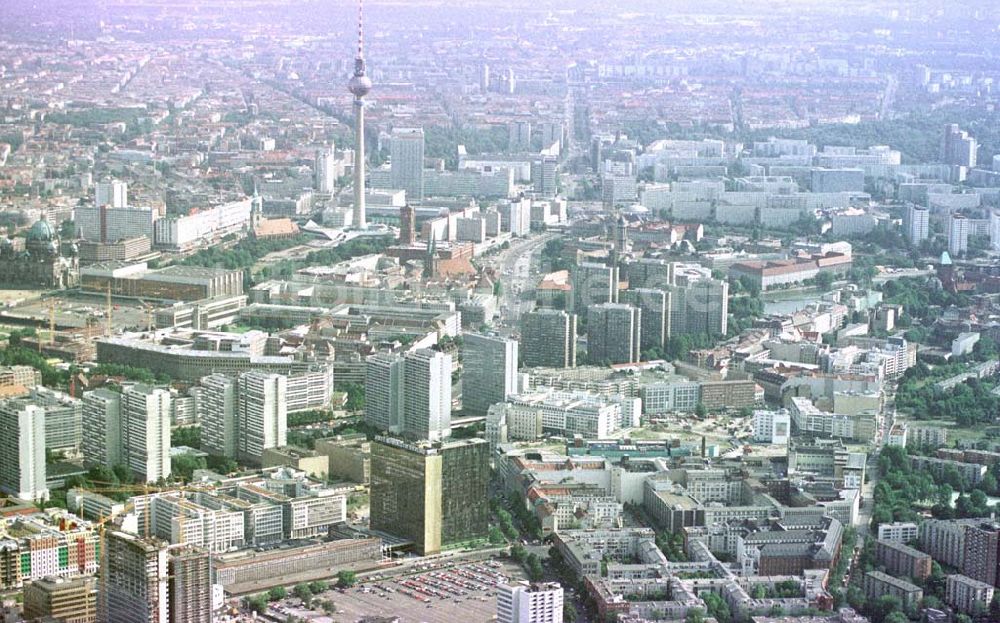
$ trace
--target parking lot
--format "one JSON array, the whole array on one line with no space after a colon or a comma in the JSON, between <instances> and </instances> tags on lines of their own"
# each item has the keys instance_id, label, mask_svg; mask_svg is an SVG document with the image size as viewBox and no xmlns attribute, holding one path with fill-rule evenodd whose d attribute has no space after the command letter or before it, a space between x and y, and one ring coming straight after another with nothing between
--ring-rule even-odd
<instances>
[{"instance_id":1,"label":"parking lot","mask_svg":"<svg viewBox=\"0 0 1000 623\"><path fill-rule=\"evenodd\" d=\"M456 621L475 623L490 621L496 613L496 585L525 578L520 567L507 561L487 560L425 570L411 574L360 584L343 592L332 590L319 597L331 600L336 604L336 614L331 615L290 605L291 599L282 605L283 613L316 623L353 623L365 616L399 617L402 623L448 623Z\"/></svg>"}]
</instances>

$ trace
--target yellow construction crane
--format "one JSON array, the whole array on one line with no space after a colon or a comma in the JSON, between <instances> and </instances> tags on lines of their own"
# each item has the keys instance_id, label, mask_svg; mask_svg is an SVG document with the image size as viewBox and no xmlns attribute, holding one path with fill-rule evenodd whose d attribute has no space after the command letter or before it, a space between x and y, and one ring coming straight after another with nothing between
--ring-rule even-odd
<instances>
[{"instance_id":1,"label":"yellow construction crane","mask_svg":"<svg viewBox=\"0 0 1000 623\"><path fill-rule=\"evenodd\" d=\"M145 496L145 502L146 506L143 512L144 523L143 530L143 538L148 539L150 535L150 526L151 504L149 497L149 493L178 491L182 494L188 491L206 490L207 485L183 485L160 487L151 487L147 484L126 485L97 481L93 481L94 486L84 487L86 491L99 494L122 493ZM106 545L106 531L108 524L124 514L135 510L135 503L130 501L125 503L123 507L105 517L98 519L94 525L98 531L99 539L99 555L104 556ZM106 591L106 575L100 567L100 560L97 560L102 592ZM90 620L89 601L87 601L87 610L85 620ZM181 519L181 534L183 538L183 519Z\"/></svg>"}]
</instances>

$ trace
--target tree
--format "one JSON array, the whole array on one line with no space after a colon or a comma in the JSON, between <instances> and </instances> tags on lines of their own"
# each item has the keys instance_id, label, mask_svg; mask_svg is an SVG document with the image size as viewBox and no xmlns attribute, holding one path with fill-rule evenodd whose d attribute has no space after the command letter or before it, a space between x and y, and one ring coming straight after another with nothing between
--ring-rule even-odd
<instances>
[{"instance_id":1,"label":"tree","mask_svg":"<svg viewBox=\"0 0 1000 623\"><path fill-rule=\"evenodd\" d=\"M502 530L498 527L494 525L490 527L488 537L490 544L497 545L502 544L505 540Z\"/></svg>"},{"instance_id":2,"label":"tree","mask_svg":"<svg viewBox=\"0 0 1000 623\"><path fill-rule=\"evenodd\" d=\"M566 623L574 623L578 617L578 613L573 603L569 602L564 602L563 613L563 621Z\"/></svg>"},{"instance_id":3,"label":"tree","mask_svg":"<svg viewBox=\"0 0 1000 623\"><path fill-rule=\"evenodd\" d=\"M539 581L543 578L544 572L540 560L536 554L532 553L527 556L525 563L530 580L535 581Z\"/></svg>"},{"instance_id":4,"label":"tree","mask_svg":"<svg viewBox=\"0 0 1000 623\"><path fill-rule=\"evenodd\" d=\"M191 480L196 469L204 469L208 466L205 458L185 453L172 458L171 467L173 476L186 482Z\"/></svg>"},{"instance_id":5,"label":"tree","mask_svg":"<svg viewBox=\"0 0 1000 623\"><path fill-rule=\"evenodd\" d=\"M515 543L511 548L510 552L511 556L516 562L521 563L526 559L527 553L524 547L519 543Z\"/></svg>"},{"instance_id":6,"label":"tree","mask_svg":"<svg viewBox=\"0 0 1000 623\"><path fill-rule=\"evenodd\" d=\"M704 623L704 612L699 608L695 608L688 611L685 618L685 623Z\"/></svg>"},{"instance_id":7,"label":"tree","mask_svg":"<svg viewBox=\"0 0 1000 623\"><path fill-rule=\"evenodd\" d=\"M720 623L730 623L732 616L728 604L718 595L714 593L710 593L703 596L703 600L707 608L708 614L716 619Z\"/></svg>"},{"instance_id":8,"label":"tree","mask_svg":"<svg viewBox=\"0 0 1000 623\"><path fill-rule=\"evenodd\" d=\"M287 597L287 592L285 588L281 586L277 586L270 589L267 594L270 601L278 601L283 599Z\"/></svg>"},{"instance_id":9,"label":"tree","mask_svg":"<svg viewBox=\"0 0 1000 623\"><path fill-rule=\"evenodd\" d=\"M268 593L262 593L245 598L246 607L257 614L261 614L265 613L268 607L269 595Z\"/></svg>"},{"instance_id":10,"label":"tree","mask_svg":"<svg viewBox=\"0 0 1000 623\"><path fill-rule=\"evenodd\" d=\"M347 394L347 400L345 406L345 410L352 412L363 410L365 402L365 389L363 384L354 383L350 383L345 386L345 391Z\"/></svg>"},{"instance_id":11,"label":"tree","mask_svg":"<svg viewBox=\"0 0 1000 623\"><path fill-rule=\"evenodd\" d=\"M337 586L343 588L348 588L354 585L356 581L356 573L352 571L344 570L337 573Z\"/></svg>"},{"instance_id":12,"label":"tree","mask_svg":"<svg viewBox=\"0 0 1000 623\"><path fill-rule=\"evenodd\" d=\"M120 464L114 466L112 469L119 482L123 484L132 484L135 479L130 467L128 465Z\"/></svg>"},{"instance_id":13,"label":"tree","mask_svg":"<svg viewBox=\"0 0 1000 623\"><path fill-rule=\"evenodd\" d=\"M313 595L311 588L307 583L301 583L296 585L293 589L294 594L308 607L311 602Z\"/></svg>"},{"instance_id":14,"label":"tree","mask_svg":"<svg viewBox=\"0 0 1000 623\"><path fill-rule=\"evenodd\" d=\"M822 291L826 291L830 289L833 283L833 277L831 273L827 272L819 272L815 278L815 284L817 288Z\"/></svg>"},{"instance_id":15,"label":"tree","mask_svg":"<svg viewBox=\"0 0 1000 623\"><path fill-rule=\"evenodd\" d=\"M320 580L318 581L310 582L309 587L313 594L316 595L323 593L329 589L329 584L325 581Z\"/></svg>"},{"instance_id":16,"label":"tree","mask_svg":"<svg viewBox=\"0 0 1000 623\"><path fill-rule=\"evenodd\" d=\"M886 616L883 623L909 623L909 619L903 612L895 611Z\"/></svg>"},{"instance_id":17,"label":"tree","mask_svg":"<svg viewBox=\"0 0 1000 623\"><path fill-rule=\"evenodd\" d=\"M707 415L707 409L703 403L699 402L695 409L695 415L700 418L705 418Z\"/></svg>"},{"instance_id":18,"label":"tree","mask_svg":"<svg viewBox=\"0 0 1000 623\"><path fill-rule=\"evenodd\" d=\"M871 607L871 616L873 623L884 623L889 614L901 610L901 600L897 597L890 595L882 595L875 600Z\"/></svg>"}]
</instances>

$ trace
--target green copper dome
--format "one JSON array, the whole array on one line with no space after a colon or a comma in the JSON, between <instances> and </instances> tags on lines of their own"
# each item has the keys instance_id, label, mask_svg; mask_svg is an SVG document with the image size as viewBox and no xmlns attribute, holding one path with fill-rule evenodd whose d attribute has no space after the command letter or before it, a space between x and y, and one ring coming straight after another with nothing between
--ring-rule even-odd
<instances>
[{"instance_id":1,"label":"green copper dome","mask_svg":"<svg viewBox=\"0 0 1000 623\"><path fill-rule=\"evenodd\" d=\"M56 237L56 233L48 221L43 218L35 223L30 229L27 235L27 241L31 242L35 241L40 242L46 242L54 240Z\"/></svg>"}]
</instances>

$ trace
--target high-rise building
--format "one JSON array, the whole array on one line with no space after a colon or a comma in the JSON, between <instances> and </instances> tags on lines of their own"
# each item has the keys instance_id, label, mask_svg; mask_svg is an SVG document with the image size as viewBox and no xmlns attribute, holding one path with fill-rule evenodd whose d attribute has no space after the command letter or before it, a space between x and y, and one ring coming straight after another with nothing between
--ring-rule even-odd
<instances>
[{"instance_id":1,"label":"high-rise building","mask_svg":"<svg viewBox=\"0 0 1000 623\"><path fill-rule=\"evenodd\" d=\"M333 145L316 150L314 165L314 186L317 192L327 194L333 194L336 189L337 169L335 151Z\"/></svg>"},{"instance_id":2,"label":"high-rise building","mask_svg":"<svg viewBox=\"0 0 1000 623\"><path fill-rule=\"evenodd\" d=\"M930 232L929 225L929 210L925 207L912 204L906 208L904 223L906 238L913 244L918 245L929 237Z\"/></svg>"},{"instance_id":3,"label":"high-rise building","mask_svg":"<svg viewBox=\"0 0 1000 623\"><path fill-rule=\"evenodd\" d=\"M473 439L440 443L423 442L413 444L380 436L371 446L371 527L413 541L417 552L423 555L437 553L443 548L482 539L487 535L488 520L489 446L485 440Z\"/></svg>"},{"instance_id":4,"label":"high-rise building","mask_svg":"<svg viewBox=\"0 0 1000 623\"><path fill-rule=\"evenodd\" d=\"M416 234L415 230L416 216L415 210L411 205L407 204L400 208L400 224L399 245L412 245L416 240Z\"/></svg>"},{"instance_id":5,"label":"high-rise building","mask_svg":"<svg viewBox=\"0 0 1000 623\"><path fill-rule=\"evenodd\" d=\"M497 623L557 623L563 619L564 590L559 583L530 583L522 581L497 587Z\"/></svg>"},{"instance_id":6,"label":"high-rise building","mask_svg":"<svg viewBox=\"0 0 1000 623\"><path fill-rule=\"evenodd\" d=\"M964 552L961 570L964 575L991 585L996 586L998 579L998 551L1000 547L1000 525L985 520L977 524L968 526L965 532Z\"/></svg>"},{"instance_id":7,"label":"high-rise building","mask_svg":"<svg viewBox=\"0 0 1000 623\"><path fill-rule=\"evenodd\" d=\"M961 613L973 613L977 611L987 611L994 598L995 587L985 582L960 574L952 574L947 576L946 583L945 602Z\"/></svg>"},{"instance_id":8,"label":"high-rise building","mask_svg":"<svg viewBox=\"0 0 1000 623\"><path fill-rule=\"evenodd\" d=\"M404 426L404 383L405 363L402 356L394 353L378 353L369 357L366 363L365 394L365 422L380 430L401 434Z\"/></svg>"},{"instance_id":9,"label":"high-rise building","mask_svg":"<svg viewBox=\"0 0 1000 623\"><path fill-rule=\"evenodd\" d=\"M490 89L491 80L490 71L490 66L484 63L480 66L479 83L481 93L486 94Z\"/></svg>"},{"instance_id":10,"label":"high-rise building","mask_svg":"<svg viewBox=\"0 0 1000 623\"><path fill-rule=\"evenodd\" d=\"M168 561L169 577L168 587L169 591L169 619L171 623L213 623L211 560L208 550L188 547L180 550L172 550Z\"/></svg>"},{"instance_id":11,"label":"high-rise building","mask_svg":"<svg viewBox=\"0 0 1000 623\"><path fill-rule=\"evenodd\" d=\"M236 435L236 455L238 459L256 464L260 464L264 450L287 445L287 378L283 375L252 371L240 375L235 431Z\"/></svg>"},{"instance_id":12,"label":"high-rise building","mask_svg":"<svg viewBox=\"0 0 1000 623\"><path fill-rule=\"evenodd\" d=\"M109 178L95 184L95 206L99 208L106 206L114 208L124 208L128 206L127 191L127 183L117 180L113 180Z\"/></svg>"},{"instance_id":13,"label":"high-rise building","mask_svg":"<svg viewBox=\"0 0 1000 623\"><path fill-rule=\"evenodd\" d=\"M420 349L406 354L405 358L404 391L405 395L404 408L404 432L409 437L421 440L439 440L450 436L452 387L451 380L451 355L429 349Z\"/></svg>"},{"instance_id":14,"label":"high-rise building","mask_svg":"<svg viewBox=\"0 0 1000 623\"><path fill-rule=\"evenodd\" d=\"M960 214L953 214L949 220L948 237L948 252L954 258L964 254L968 251L968 241L970 230L970 223L968 218Z\"/></svg>"},{"instance_id":15,"label":"high-rise building","mask_svg":"<svg viewBox=\"0 0 1000 623\"><path fill-rule=\"evenodd\" d=\"M14 399L0 402L0 426L5 432L0 438L0 490L8 494L24 500L47 500L49 496L46 482L45 437L45 408Z\"/></svg>"},{"instance_id":16,"label":"high-rise building","mask_svg":"<svg viewBox=\"0 0 1000 623\"><path fill-rule=\"evenodd\" d=\"M367 228L365 197L365 135L364 98L370 91L373 85L371 80L366 74L366 65L363 50L363 23L362 6L359 1L358 30L358 47L354 67L354 73L348 84L348 89L354 96L355 123L354 200L355 224L357 228L363 230Z\"/></svg>"},{"instance_id":17,"label":"high-rise building","mask_svg":"<svg viewBox=\"0 0 1000 623\"><path fill-rule=\"evenodd\" d=\"M533 186L533 190L540 195L545 196L554 196L558 190L558 176L557 169L558 161L557 157L549 155L543 155L532 161L531 168L531 178Z\"/></svg>"},{"instance_id":18,"label":"high-rise building","mask_svg":"<svg viewBox=\"0 0 1000 623\"><path fill-rule=\"evenodd\" d=\"M530 121L522 120L508 122L508 131L509 135L508 146L509 151L516 152L527 151L531 149L532 125Z\"/></svg>"},{"instance_id":19,"label":"high-rise building","mask_svg":"<svg viewBox=\"0 0 1000 623\"><path fill-rule=\"evenodd\" d=\"M35 580L25 585L23 595L24 600L23 613L25 618L30 621L51 619L71 623L94 623L97 614L96 595L96 578L88 576L78 577L47 577Z\"/></svg>"},{"instance_id":20,"label":"high-rise building","mask_svg":"<svg viewBox=\"0 0 1000 623\"><path fill-rule=\"evenodd\" d=\"M990 211L989 218L989 230L990 244L993 251L1000 251L1000 212L994 211Z\"/></svg>"},{"instance_id":21,"label":"high-rise building","mask_svg":"<svg viewBox=\"0 0 1000 623\"><path fill-rule=\"evenodd\" d=\"M725 336L728 330L728 285L726 281L707 278L679 278L675 273L675 285L665 288L670 294L670 325L671 335L690 334L704 334L712 336Z\"/></svg>"},{"instance_id":22,"label":"high-rise building","mask_svg":"<svg viewBox=\"0 0 1000 623\"><path fill-rule=\"evenodd\" d=\"M390 150L391 184L394 189L401 189L406 191L406 198L409 203L422 203L424 193L424 150L425 142L423 128L393 128L390 140Z\"/></svg>"},{"instance_id":23,"label":"high-rise building","mask_svg":"<svg viewBox=\"0 0 1000 623\"><path fill-rule=\"evenodd\" d=\"M500 205L499 209L502 228L515 236L522 236L530 234L531 222L532 202L529 198L519 197L521 198L512 199L505 203Z\"/></svg>"},{"instance_id":24,"label":"high-rise building","mask_svg":"<svg viewBox=\"0 0 1000 623\"><path fill-rule=\"evenodd\" d=\"M593 305L588 308L587 336L588 340L588 360L593 363L607 362L613 364L640 362L641 326L642 311L630 305L613 303L605 303L600 305Z\"/></svg>"},{"instance_id":25,"label":"high-rise building","mask_svg":"<svg viewBox=\"0 0 1000 623\"><path fill-rule=\"evenodd\" d=\"M121 394L105 388L100 388L83 394L83 438L82 451L85 459L89 464L111 466L122 464L122 445Z\"/></svg>"},{"instance_id":26,"label":"high-rise building","mask_svg":"<svg viewBox=\"0 0 1000 623\"><path fill-rule=\"evenodd\" d=\"M198 404L199 420L201 424L201 449L213 455L231 457L236 457L236 414L239 394L237 379L221 374L212 374L201 379Z\"/></svg>"},{"instance_id":27,"label":"high-rise building","mask_svg":"<svg viewBox=\"0 0 1000 623\"><path fill-rule=\"evenodd\" d=\"M576 363L576 347L577 315L560 310L550 309L537 309L522 315L521 341L519 347L522 362L525 367L574 367Z\"/></svg>"},{"instance_id":28,"label":"high-rise building","mask_svg":"<svg viewBox=\"0 0 1000 623\"><path fill-rule=\"evenodd\" d=\"M168 580L169 574L167 544L157 539L146 539L114 529L106 535L103 546L98 601L98 620L102 623L170 623L169 611Z\"/></svg>"},{"instance_id":29,"label":"high-rise building","mask_svg":"<svg viewBox=\"0 0 1000 623\"><path fill-rule=\"evenodd\" d=\"M89 242L112 243L143 237L152 242L155 235L155 224L159 215L151 208L138 206L114 207L110 205L98 206L79 206L74 209L73 217L77 236Z\"/></svg>"},{"instance_id":30,"label":"high-rise building","mask_svg":"<svg viewBox=\"0 0 1000 623\"><path fill-rule=\"evenodd\" d=\"M541 136L543 148L548 148L554 144L558 143L560 147L565 146L565 129L562 123L556 122L545 122L538 125Z\"/></svg>"},{"instance_id":31,"label":"high-rise building","mask_svg":"<svg viewBox=\"0 0 1000 623\"><path fill-rule=\"evenodd\" d=\"M121 398L122 452L122 461L137 475L141 475L146 482L155 482L169 477L171 473L171 393L165 389L140 384L123 389Z\"/></svg>"},{"instance_id":32,"label":"high-rise building","mask_svg":"<svg viewBox=\"0 0 1000 623\"><path fill-rule=\"evenodd\" d=\"M651 349L661 349L665 347L671 334L670 319L671 293L657 289L638 288L633 290L627 290L621 293L620 300L641 310L641 339L640 346L643 351Z\"/></svg>"},{"instance_id":33,"label":"high-rise building","mask_svg":"<svg viewBox=\"0 0 1000 623\"><path fill-rule=\"evenodd\" d=\"M971 168L975 168L977 161L978 144L975 138L969 136L967 132L960 130L958 124L946 124L943 132L941 144L941 158L944 163Z\"/></svg>"},{"instance_id":34,"label":"high-rise building","mask_svg":"<svg viewBox=\"0 0 1000 623\"><path fill-rule=\"evenodd\" d=\"M676 264L668 260L645 258L625 264L624 269L630 288L664 289L668 286L675 285L674 272Z\"/></svg>"},{"instance_id":35,"label":"high-rise building","mask_svg":"<svg viewBox=\"0 0 1000 623\"><path fill-rule=\"evenodd\" d=\"M465 333L463 337L462 356L462 384L463 410L469 414L484 415L493 404L504 401L508 396L518 393L518 341L513 339L469 333Z\"/></svg>"},{"instance_id":36,"label":"high-rise building","mask_svg":"<svg viewBox=\"0 0 1000 623\"><path fill-rule=\"evenodd\" d=\"M572 272L573 300L573 310L579 313L586 309L590 306L617 301L619 276L618 267L592 262L581 262L575 266Z\"/></svg>"}]
</instances>

